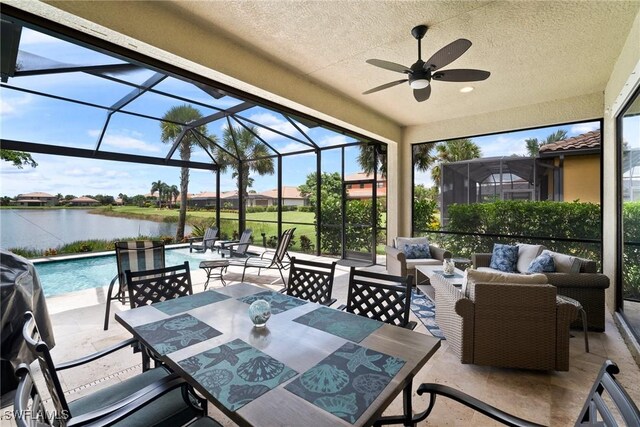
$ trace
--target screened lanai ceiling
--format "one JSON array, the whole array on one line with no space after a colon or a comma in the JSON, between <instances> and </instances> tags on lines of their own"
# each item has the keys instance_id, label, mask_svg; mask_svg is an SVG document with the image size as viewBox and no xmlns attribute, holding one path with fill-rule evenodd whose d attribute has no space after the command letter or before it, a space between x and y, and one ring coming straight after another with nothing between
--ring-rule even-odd
<instances>
[{"instance_id":1,"label":"screened lanai ceiling","mask_svg":"<svg viewBox=\"0 0 640 427\"><path fill-rule=\"evenodd\" d=\"M19 109L21 102L37 101L37 114L30 108L35 128L27 129L21 121L11 120L11 115L0 114L3 148L112 160L118 160L216 170L220 162L251 161L263 158L311 153L330 147L357 144L366 140L321 125L317 122L301 116L285 113L210 85L192 81L146 65L110 55L38 30L5 16L2 23L2 99L6 108ZM188 162L181 158L181 143L186 137L191 139L191 151ZM249 151L243 150L242 139L248 135L256 140L260 148Z\"/></svg>"}]
</instances>

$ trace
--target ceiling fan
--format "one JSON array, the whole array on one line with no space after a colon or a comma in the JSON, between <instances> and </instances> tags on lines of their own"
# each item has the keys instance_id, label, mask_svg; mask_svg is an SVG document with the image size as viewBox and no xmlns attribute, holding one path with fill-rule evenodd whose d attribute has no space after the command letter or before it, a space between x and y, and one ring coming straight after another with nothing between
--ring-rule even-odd
<instances>
[{"instance_id":1,"label":"ceiling fan","mask_svg":"<svg viewBox=\"0 0 640 427\"><path fill-rule=\"evenodd\" d=\"M455 82L468 82L485 80L490 76L490 72L476 69L461 69L439 70L454 61L467 51L472 44L469 40L465 39L456 40L439 50L426 61L422 61L421 54L421 40L429 28L425 25L420 25L413 28L411 33L418 42L418 60L410 67L387 61L376 59L368 59L366 63L391 71L407 74L407 78L387 83L373 88L363 92L364 95L387 89L405 82L409 82L415 98L419 102L427 100L431 93L431 80L437 80Z\"/></svg>"}]
</instances>

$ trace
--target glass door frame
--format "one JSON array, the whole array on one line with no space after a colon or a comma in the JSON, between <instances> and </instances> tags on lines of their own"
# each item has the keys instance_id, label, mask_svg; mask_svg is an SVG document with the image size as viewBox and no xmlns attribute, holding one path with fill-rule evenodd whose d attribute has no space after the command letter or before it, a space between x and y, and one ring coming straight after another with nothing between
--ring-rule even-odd
<instances>
[{"instance_id":1,"label":"glass door frame","mask_svg":"<svg viewBox=\"0 0 640 427\"><path fill-rule=\"evenodd\" d=\"M616 184L617 198L616 215L617 241L616 243L618 254L616 261L616 274L615 309L629 327L629 329L636 339L640 341L640 331L633 329L624 312L624 289L625 285L623 275L625 242L624 235L623 212L624 199L623 196L623 148L624 144L623 123L626 114L635 102L640 101L640 86L634 90L634 91L616 117L615 121L616 131Z\"/></svg>"}]
</instances>

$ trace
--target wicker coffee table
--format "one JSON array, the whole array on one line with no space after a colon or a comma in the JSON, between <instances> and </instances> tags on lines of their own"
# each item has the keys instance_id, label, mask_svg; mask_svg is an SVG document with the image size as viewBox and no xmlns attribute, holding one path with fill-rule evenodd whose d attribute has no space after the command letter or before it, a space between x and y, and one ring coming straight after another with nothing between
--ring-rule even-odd
<instances>
[{"instance_id":1,"label":"wicker coffee table","mask_svg":"<svg viewBox=\"0 0 640 427\"><path fill-rule=\"evenodd\" d=\"M442 265L423 265L421 266L416 266L416 283L419 289L421 286L430 285L430 280L433 275L436 274L442 275L445 279L459 289L462 285L464 272L456 267L453 275L445 275L443 269Z\"/></svg>"}]
</instances>

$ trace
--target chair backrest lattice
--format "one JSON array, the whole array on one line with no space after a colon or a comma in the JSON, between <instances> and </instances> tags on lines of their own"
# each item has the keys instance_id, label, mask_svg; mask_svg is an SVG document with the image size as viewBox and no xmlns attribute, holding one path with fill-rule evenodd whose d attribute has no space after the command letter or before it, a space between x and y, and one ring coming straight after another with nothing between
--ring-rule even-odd
<instances>
[{"instance_id":1,"label":"chair backrest lattice","mask_svg":"<svg viewBox=\"0 0 640 427\"><path fill-rule=\"evenodd\" d=\"M409 316L411 297L411 279L403 277L359 270L352 266L350 272L348 295L346 311L397 326L405 327L409 322Z\"/></svg>"},{"instance_id":2,"label":"chair backrest lattice","mask_svg":"<svg viewBox=\"0 0 640 427\"><path fill-rule=\"evenodd\" d=\"M118 277L121 291L126 293L126 282L125 271L129 270L134 272L148 270L160 269L165 267L165 246L163 241L157 241L144 240L140 241L123 241L115 243L116 257L118 272Z\"/></svg>"},{"instance_id":3,"label":"chair backrest lattice","mask_svg":"<svg viewBox=\"0 0 640 427\"><path fill-rule=\"evenodd\" d=\"M45 409L40 415L43 419L44 425L50 425L51 419L55 417L63 424L60 425L67 425L64 421L70 414L68 403L66 399L47 344L40 339L40 335L32 312L25 312L25 322L23 328L23 337L27 347L39 364L41 373L43 377L55 410L55 415L53 415ZM44 409L42 397L37 392L37 388L32 387L29 393L33 400L32 404L36 404L39 409ZM25 364L26 372L18 370L21 375L32 375ZM26 391L18 390L19 393L26 393ZM27 408L15 408L18 410Z\"/></svg>"},{"instance_id":4,"label":"chair backrest lattice","mask_svg":"<svg viewBox=\"0 0 640 427\"><path fill-rule=\"evenodd\" d=\"M296 259L294 256L291 260L291 267L286 292L288 295L309 301L321 304L325 304L330 303L331 299L336 261L330 264Z\"/></svg>"},{"instance_id":5,"label":"chair backrest lattice","mask_svg":"<svg viewBox=\"0 0 640 427\"><path fill-rule=\"evenodd\" d=\"M139 271L135 272L128 270L126 274L127 287L129 292L129 299L131 308L139 307L163 301L193 294L192 285L190 274L189 263L186 261L181 265L174 266L151 270Z\"/></svg>"}]
</instances>

